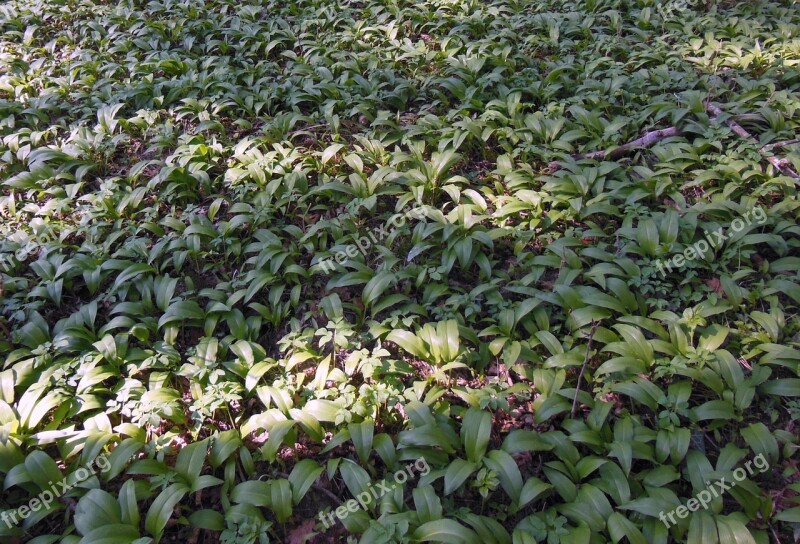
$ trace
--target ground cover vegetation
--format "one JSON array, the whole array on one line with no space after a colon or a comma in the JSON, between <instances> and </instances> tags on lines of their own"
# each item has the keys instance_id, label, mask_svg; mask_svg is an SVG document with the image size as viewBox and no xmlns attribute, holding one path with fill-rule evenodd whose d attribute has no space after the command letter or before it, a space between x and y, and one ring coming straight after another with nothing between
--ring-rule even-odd
<instances>
[{"instance_id":1,"label":"ground cover vegetation","mask_svg":"<svg viewBox=\"0 0 800 544\"><path fill-rule=\"evenodd\" d=\"M800 205L797 194L800 153L800 10L794 1L502 0L273 0L9 0L0 9L0 541L45 543L254 542L710 543L794 542L800 526L797 423L800 416Z\"/></svg>"}]
</instances>

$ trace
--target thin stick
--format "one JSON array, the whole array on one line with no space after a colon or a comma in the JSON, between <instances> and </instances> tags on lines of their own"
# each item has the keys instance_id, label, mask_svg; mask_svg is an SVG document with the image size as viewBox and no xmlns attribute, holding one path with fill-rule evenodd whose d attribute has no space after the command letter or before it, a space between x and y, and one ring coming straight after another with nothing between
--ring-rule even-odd
<instances>
[{"instance_id":1,"label":"thin stick","mask_svg":"<svg viewBox=\"0 0 800 544\"><path fill-rule=\"evenodd\" d=\"M679 128L672 126L667 128L648 132L639 138L619 146L610 151L603 150L571 155L576 160L589 159L593 160L618 159L639 149L648 148L665 139L684 134ZM787 160L764 154L769 151L800 143L800 138L777 142L763 146L758 150L765 158L769 162L783 174L800 180L800 176L794 171ZM730 116L725 122L738 136L757 143L756 139L736 121L761 120L760 116L756 114L743 114L736 116ZM716 120L724 111L709 102L706 106L707 112L712 116L712 120ZM551 171L557 171L560 167L559 161L554 161L548 164Z\"/></svg>"},{"instance_id":2,"label":"thin stick","mask_svg":"<svg viewBox=\"0 0 800 544\"><path fill-rule=\"evenodd\" d=\"M606 159L617 159L632 152L641 148L648 148L661 141L667 138L681 135L682 131L676 127L670 127L645 133L642 137L622 145L609 151L603 150L571 155L576 160L587 159L597 160ZM559 161L552 161L548 166L552 172L559 169L560 165Z\"/></svg>"},{"instance_id":3,"label":"thin stick","mask_svg":"<svg viewBox=\"0 0 800 544\"><path fill-rule=\"evenodd\" d=\"M800 179L800 175L793 170L786 159L781 159L777 157L764 155L763 147L759 151L765 158L772 165L780 172L789 177ZM733 132L742 138L753 142L758 143L756 139L745 129L732 118L728 118L724 122ZM710 103L706 103L706 111L712 116L712 120L716 121L719 116L723 115L724 112L718 107Z\"/></svg>"},{"instance_id":4,"label":"thin stick","mask_svg":"<svg viewBox=\"0 0 800 544\"><path fill-rule=\"evenodd\" d=\"M775 544L781 544L780 541L779 537L774 527L770 523L770 528L773 535L775 539Z\"/></svg>"},{"instance_id":5,"label":"thin stick","mask_svg":"<svg viewBox=\"0 0 800 544\"><path fill-rule=\"evenodd\" d=\"M648 148L657 143L669 137L679 136L682 132L676 127L668 127L668 128L647 132L644 136L609 151L603 150L576 155L573 157L577 159L614 159L619 158L639 148Z\"/></svg>"},{"instance_id":6,"label":"thin stick","mask_svg":"<svg viewBox=\"0 0 800 544\"><path fill-rule=\"evenodd\" d=\"M773 143L764 145L761 149L762 151L766 151L775 149L779 149L800 143L800 138L795 139L775 142Z\"/></svg>"},{"instance_id":7,"label":"thin stick","mask_svg":"<svg viewBox=\"0 0 800 544\"><path fill-rule=\"evenodd\" d=\"M593 339L596 329L599 324L597 321L592 321L592 328L588 340L586 353L576 386L576 390L571 411L571 417L575 416L579 391L580 391L581 382L589 359Z\"/></svg>"},{"instance_id":8,"label":"thin stick","mask_svg":"<svg viewBox=\"0 0 800 544\"><path fill-rule=\"evenodd\" d=\"M321 124L307 126L292 130L288 134L290 138L300 133L305 132L309 132L328 127L326 122Z\"/></svg>"}]
</instances>

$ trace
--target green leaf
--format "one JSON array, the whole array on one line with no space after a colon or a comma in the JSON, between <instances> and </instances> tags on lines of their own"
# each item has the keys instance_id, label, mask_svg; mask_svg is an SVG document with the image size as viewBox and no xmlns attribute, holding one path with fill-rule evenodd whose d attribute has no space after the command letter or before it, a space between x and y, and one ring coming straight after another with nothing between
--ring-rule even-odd
<instances>
[{"instance_id":1,"label":"green leaf","mask_svg":"<svg viewBox=\"0 0 800 544\"><path fill-rule=\"evenodd\" d=\"M103 471L103 479L108 481L120 474L125 467L144 446L140 441L133 438L127 438L117 445L108 457L108 470Z\"/></svg>"},{"instance_id":2,"label":"green leaf","mask_svg":"<svg viewBox=\"0 0 800 544\"><path fill-rule=\"evenodd\" d=\"M630 544L647 544L647 541L638 528L628 519L618 512L614 512L608 517L607 526L609 534L613 543L620 543L625 537ZM705 544L705 540L696 542L702 542Z\"/></svg>"},{"instance_id":3,"label":"green leaf","mask_svg":"<svg viewBox=\"0 0 800 544\"><path fill-rule=\"evenodd\" d=\"M105 525L94 530L87 534L80 540L78 544L127 544L132 543L140 537L138 530L134 527L130 525L120 524Z\"/></svg>"},{"instance_id":4,"label":"green leaf","mask_svg":"<svg viewBox=\"0 0 800 544\"><path fill-rule=\"evenodd\" d=\"M188 517L189 525L194 528L207 530L211 531L220 532L225 529L225 519L222 513L209 509L201 509L194 512Z\"/></svg>"},{"instance_id":5,"label":"green leaf","mask_svg":"<svg viewBox=\"0 0 800 544\"><path fill-rule=\"evenodd\" d=\"M291 485L293 496L293 505L299 504L302 499L324 470L324 468L317 462L311 459L303 459L296 464L288 478Z\"/></svg>"},{"instance_id":6,"label":"green leaf","mask_svg":"<svg viewBox=\"0 0 800 544\"><path fill-rule=\"evenodd\" d=\"M336 422L336 417L340 409L339 405L331 401L315 399L308 402L303 408L303 412L321 422Z\"/></svg>"},{"instance_id":7,"label":"green leaf","mask_svg":"<svg viewBox=\"0 0 800 544\"><path fill-rule=\"evenodd\" d=\"M60 482L64 477L55 462L52 458L42 451L37 450L30 453L25 460L25 468L32 479L42 491L48 489L52 486L50 485Z\"/></svg>"},{"instance_id":8,"label":"green leaf","mask_svg":"<svg viewBox=\"0 0 800 544\"><path fill-rule=\"evenodd\" d=\"M428 359L428 353L424 346L423 342L411 332L402 330L392 330L386 338L386 341L393 342L409 353L421 359Z\"/></svg>"},{"instance_id":9,"label":"green leaf","mask_svg":"<svg viewBox=\"0 0 800 544\"><path fill-rule=\"evenodd\" d=\"M785 522L790 523L800 523L800 506L783 510L774 515L774 519Z\"/></svg>"},{"instance_id":10,"label":"green leaf","mask_svg":"<svg viewBox=\"0 0 800 544\"><path fill-rule=\"evenodd\" d=\"M492 427L492 418L489 413L477 408L470 408L465 414L462 426L461 433L462 442L465 448L468 461L475 463L480 462L486 452L489 443Z\"/></svg>"},{"instance_id":11,"label":"green leaf","mask_svg":"<svg viewBox=\"0 0 800 544\"><path fill-rule=\"evenodd\" d=\"M289 481L285 479L278 479L270 482L270 509L274 512L277 519L280 523L284 523L291 517L292 511L293 498L292 489Z\"/></svg>"},{"instance_id":12,"label":"green leaf","mask_svg":"<svg viewBox=\"0 0 800 544\"><path fill-rule=\"evenodd\" d=\"M175 471L186 479L188 484L192 486L195 480L200 476L207 453L208 447L207 439L202 441L190 444L181 449L177 457L175 465Z\"/></svg>"},{"instance_id":13,"label":"green leaf","mask_svg":"<svg viewBox=\"0 0 800 544\"><path fill-rule=\"evenodd\" d=\"M766 426L761 422L752 424L745 428L741 429L741 435L756 455L762 455L767 458L770 464L777 463L779 456L779 447L777 441Z\"/></svg>"},{"instance_id":14,"label":"green leaf","mask_svg":"<svg viewBox=\"0 0 800 544\"><path fill-rule=\"evenodd\" d=\"M450 463L445 473L444 480L444 494L448 495L460 488L470 475L474 473L478 468L478 464L457 458Z\"/></svg>"},{"instance_id":15,"label":"green leaf","mask_svg":"<svg viewBox=\"0 0 800 544\"><path fill-rule=\"evenodd\" d=\"M522 477L519 469L516 463L509 454L501 450L493 450L485 457L484 462L488 467L496 472L503 488L509 496L514 502L518 503L521 493L523 485Z\"/></svg>"},{"instance_id":16,"label":"green leaf","mask_svg":"<svg viewBox=\"0 0 800 544\"><path fill-rule=\"evenodd\" d=\"M205 313L195 300L180 300L171 304L163 316L158 320L158 327L160 328L167 324L177 321L181 322L195 320L203 320L205 317Z\"/></svg>"},{"instance_id":17,"label":"green leaf","mask_svg":"<svg viewBox=\"0 0 800 544\"><path fill-rule=\"evenodd\" d=\"M257 480L252 481L246 481L239 484L234 488L231 494L231 501L235 503L246 504L259 507L270 506L270 502L271 494L268 482Z\"/></svg>"},{"instance_id":18,"label":"green leaf","mask_svg":"<svg viewBox=\"0 0 800 544\"><path fill-rule=\"evenodd\" d=\"M553 487L552 485L546 483L535 477L530 477L525 483L522 488L519 499L519 508L522 508Z\"/></svg>"},{"instance_id":19,"label":"green leaf","mask_svg":"<svg viewBox=\"0 0 800 544\"><path fill-rule=\"evenodd\" d=\"M720 544L757 544L751 533L743 523L730 517L717 516L716 520Z\"/></svg>"},{"instance_id":20,"label":"green leaf","mask_svg":"<svg viewBox=\"0 0 800 544\"><path fill-rule=\"evenodd\" d=\"M131 279L144 273L156 273L157 271L151 266L141 263L135 263L137 264L132 264L119 273L114 284L115 288L119 288L123 284Z\"/></svg>"},{"instance_id":21,"label":"green leaf","mask_svg":"<svg viewBox=\"0 0 800 544\"><path fill-rule=\"evenodd\" d=\"M148 533L153 536L154 540L158 543L169 519L172 517L174 508L186 494L190 490L184 485L179 483L175 483L163 490L156 498L151 505L147 513L145 520L145 528Z\"/></svg>"},{"instance_id":22,"label":"green leaf","mask_svg":"<svg viewBox=\"0 0 800 544\"><path fill-rule=\"evenodd\" d=\"M339 471L346 485L352 496L356 496L366 490L371 480L369 474L362 468L353 461L345 458L341 460L339 467Z\"/></svg>"},{"instance_id":23,"label":"green leaf","mask_svg":"<svg viewBox=\"0 0 800 544\"><path fill-rule=\"evenodd\" d=\"M269 461L274 461L280 448L284 444L284 439L295 426L295 422L290 420L276 421L269 426L269 437L267 441L261 448L261 452L264 458Z\"/></svg>"},{"instance_id":24,"label":"green leaf","mask_svg":"<svg viewBox=\"0 0 800 544\"><path fill-rule=\"evenodd\" d=\"M121 517L120 518L122 522L133 526L138 527L140 523L140 517L139 506L137 502L135 481L130 479L123 484L119 492L118 500Z\"/></svg>"},{"instance_id":25,"label":"green leaf","mask_svg":"<svg viewBox=\"0 0 800 544\"><path fill-rule=\"evenodd\" d=\"M542 439L537 432L519 429L516 429L511 431L504 441L502 448L506 452L511 454L534 451L549 451L553 449L553 446Z\"/></svg>"},{"instance_id":26,"label":"green leaf","mask_svg":"<svg viewBox=\"0 0 800 544\"><path fill-rule=\"evenodd\" d=\"M714 419L732 420L736 418L735 412L733 406L729 401L723 400L711 400L693 409L694 415L694 419L698 421Z\"/></svg>"},{"instance_id":27,"label":"green leaf","mask_svg":"<svg viewBox=\"0 0 800 544\"><path fill-rule=\"evenodd\" d=\"M442 505L432 486L427 485L414 488L412 494L416 511L419 517L420 523L425 523L436 520L441 519L442 515Z\"/></svg>"},{"instance_id":28,"label":"green leaf","mask_svg":"<svg viewBox=\"0 0 800 544\"><path fill-rule=\"evenodd\" d=\"M235 453L242 444L242 440L239 434L239 430L234 429L219 433L215 436L209 457L209 462L213 468L217 468L223 464L231 455Z\"/></svg>"},{"instance_id":29,"label":"green leaf","mask_svg":"<svg viewBox=\"0 0 800 544\"><path fill-rule=\"evenodd\" d=\"M455 521L448 519L440 519L425 523L418 527L411 536L414 540L422 542L432 542L448 544L482 544L477 534L472 530L467 528Z\"/></svg>"},{"instance_id":30,"label":"green leaf","mask_svg":"<svg viewBox=\"0 0 800 544\"><path fill-rule=\"evenodd\" d=\"M76 529L83 535L88 535L94 530L101 527L118 524L122 522L120 509L120 505L114 497L107 492L97 489L91 489L79 500L75 510L74 521Z\"/></svg>"},{"instance_id":31,"label":"green leaf","mask_svg":"<svg viewBox=\"0 0 800 544\"><path fill-rule=\"evenodd\" d=\"M714 518L706 512L700 511L692 514L690 519L689 530L687 537L687 542L700 542L704 544L719 544L717 527Z\"/></svg>"},{"instance_id":32,"label":"green leaf","mask_svg":"<svg viewBox=\"0 0 800 544\"><path fill-rule=\"evenodd\" d=\"M782 379L769 380L759 386L759 391L764 394L776 395L783 397L800 397L800 378L786 378Z\"/></svg>"},{"instance_id":33,"label":"green leaf","mask_svg":"<svg viewBox=\"0 0 800 544\"><path fill-rule=\"evenodd\" d=\"M369 307L389 286L395 279L396 275L390 272L378 272L365 286L363 290L362 299L365 307Z\"/></svg>"},{"instance_id":34,"label":"green leaf","mask_svg":"<svg viewBox=\"0 0 800 544\"><path fill-rule=\"evenodd\" d=\"M334 144L327 147L323 152L321 156L321 160L322 164L327 163L332 158L342 149L345 147L343 144Z\"/></svg>"},{"instance_id":35,"label":"green leaf","mask_svg":"<svg viewBox=\"0 0 800 544\"><path fill-rule=\"evenodd\" d=\"M362 463L367 464L372 447L374 428L374 421L368 420L361 423L351 423L348 427L350 435L358 455Z\"/></svg>"}]
</instances>

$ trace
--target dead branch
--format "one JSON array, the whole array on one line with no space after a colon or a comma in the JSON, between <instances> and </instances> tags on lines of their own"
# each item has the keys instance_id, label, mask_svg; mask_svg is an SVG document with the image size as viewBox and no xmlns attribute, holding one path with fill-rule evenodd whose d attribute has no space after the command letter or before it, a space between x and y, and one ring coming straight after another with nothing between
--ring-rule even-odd
<instances>
[{"instance_id":1,"label":"dead branch","mask_svg":"<svg viewBox=\"0 0 800 544\"><path fill-rule=\"evenodd\" d=\"M613 160L618 159L637 150L651 147L661 141L668 138L682 135L682 130L673 126L666 128L648 132L641 137L610 150L601 150L578 154L573 154L572 158L576 160L588 159L593 160ZM762 146L759 151L765 158L769 162L783 174L799 180L800 176L794 171L788 160L768 155L767 152L800 143L800 138L792 140L781 141ZM758 120L762 119L758 114L742 114L737 116L729 116L724 121L731 130L740 137L757 143L756 138L740 125L738 121ZM707 102L706 109L714 122L723 112L720 108ZM556 172L560 167L560 161L554 161L548 164L550 172Z\"/></svg>"},{"instance_id":2,"label":"dead branch","mask_svg":"<svg viewBox=\"0 0 800 544\"><path fill-rule=\"evenodd\" d=\"M761 151L766 151L775 149L779 149L800 143L800 138L795 139L775 142L770 144L767 144L761 147Z\"/></svg>"},{"instance_id":3,"label":"dead branch","mask_svg":"<svg viewBox=\"0 0 800 544\"><path fill-rule=\"evenodd\" d=\"M647 132L642 137L619 146L609 151L605 150L596 151L572 155L573 159L577 160L586 159L596 160L613 159L618 159L639 149L648 148L661 141L669 137L678 136L682 133L677 127L668 127L668 128ZM555 171L560 168L559 161L554 161L548 164L551 171Z\"/></svg>"},{"instance_id":4,"label":"dead branch","mask_svg":"<svg viewBox=\"0 0 800 544\"><path fill-rule=\"evenodd\" d=\"M602 150L573 156L578 160L583 159L592 159L596 160L603 159L617 159L639 148L648 148L661 141L667 138L680 135L681 131L676 127L671 127L649 132L642 137L613 149L609 151Z\"/></svg>"},{"instance_id":5,"label":"dead branch","mask_svg":"<svg viewBox=\"0 0 800 544\"><path fill-rule=\"evenodd\" d=\"M600 322L598 321L592 321L592 327L588 338L587 349L581 370L577 380L575 396L574 397L571 412L571 417L574 417L576 411L578 398L578 394L580 391L581 383L585 370L590 358L590 354L593 340L593 337Z\"/></svg>"},{"instance_id":6,"label":"dead branch","mask_svg":"<svg viewBox=\"0 0 800 544\"><path fill-rule=\"evenodd\" d=\"M778 171L787 176L796 179L800 179L800 175L793 170L788 160L766 155L766 152L763 147L758 150L766 160L775 167ZM732 118L724 119L725 124L736 134L742 138L757 143L759 142L751 134ZM718 107L710 103L706 103L706 111L710 114L712 121L716 121L724 112Z\"/></svg>"}]
</instances>

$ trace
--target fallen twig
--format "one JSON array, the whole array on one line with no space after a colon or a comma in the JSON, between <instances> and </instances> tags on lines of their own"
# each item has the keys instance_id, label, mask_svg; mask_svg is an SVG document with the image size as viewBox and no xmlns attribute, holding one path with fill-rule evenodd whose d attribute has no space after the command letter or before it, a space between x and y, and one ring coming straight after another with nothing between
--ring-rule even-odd
<instances>
[{"instance_id":1,"label":"fallen twig","mask_svg":"<svg viewBox=\"0 0 800 544\"><path fill-rule=\"evenodd\" d=\"M682 135L682 131L677 127L672 126L666 128L648 132L641 137L610 150L601 150L571 155L574 160L588 159L593 160L611 160L618 159L639 149L648 148L665 139ZM776 142L762 146L759 151L767 161L785 175L800 180L800 176L793 170L788 160L766 155L767 152L800 143L800 138ZM756 142L756 138L740 125L738 121L747 121L762 120L762 117L756 114L742 114L728 117L725 122L738 136ZM714 121L724 113L720 108L707 102L706 109ZM551 172L557 171L560 167L560 161L551 161L548 166Z\"/></svg>"},{"instance_id":2,"label":"fallen twig","mask_svg":"<svg viewBox=\"0 0 800 544\"><path fill-rule=\"evenodd\" d=\"M572 155L573 159L577 160L588 159L594 160L613 159L617 159L642 148L648 148L661 141L669 137L678 136L682 133L677 127L668 127L668 128L647 132L642 137L619 146L611 150L602 150ZM559 161L554 161L549 164L550 171L554 171L559 169Z\"/></svg>"},{"instance_id":3,"label":"fallen twig","mask_svg":"<svg viewBox=\"0 0 800 544\"><path fill-rule=\"evenodd\" d=\"M613 149L609 151L603 150L573 156L577 159L614 159L619 158L637 149L650 147L656 143L670 137L679 136L681 132L676 126L649 132L642 137Z\"/></svg>"},{"instance_id":4,"label":"fallen twig","mask_svg":"<svg viewBox=\"0 0 800 544\"><path fill-rule=\"evenodd\" d=\"M767 144L761 147L761 151L766 151L775 149L779 149L800 143L800 138L795 139L775 142L770 144Z\"/></svg>"},{"instance_id":5,"label":"fallen twig","mask_svg":"<svg viewBox=\"0 0 800 544\"><path fill-rule=\"evenodd\" d=\"M800 179L800 174L794 171L790 165L788 160L779 158L774 156L767 156L763 147L758 150L772 166L773 165L778 171L787 176L796 179ZM756 139L751 134L732 118L724 119L725 124L736 134L742 138L748 140L758 143ZM717 120L719 116L725 114L720 108L708 102L706 105L706 110L711 116L712 120Z\"/></svg>"},{"instance_id":6,"label":"fallen twig","mask_svg":"<svg viewBox=\"0 0 800 544\"><path fill-rule=\"evenodd\" d=\"M575 396L574 397L571 412L571 417L575 416L579 391L580 391L581 382L590 357L590 353L594 334L599 324L599 321L593 321L591 330L589 335L586 352L582 367L577 380Z\"/></svg>"}]
</instances>

